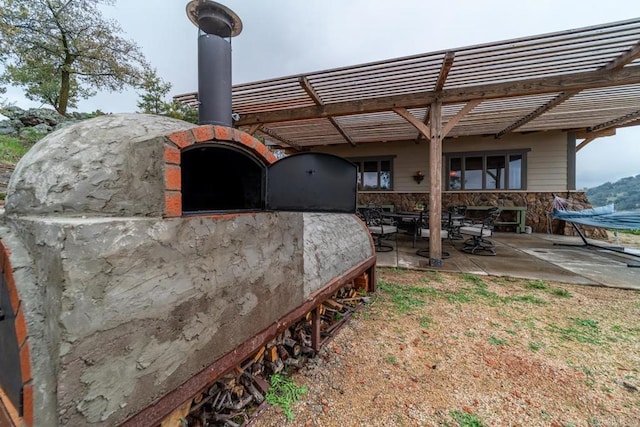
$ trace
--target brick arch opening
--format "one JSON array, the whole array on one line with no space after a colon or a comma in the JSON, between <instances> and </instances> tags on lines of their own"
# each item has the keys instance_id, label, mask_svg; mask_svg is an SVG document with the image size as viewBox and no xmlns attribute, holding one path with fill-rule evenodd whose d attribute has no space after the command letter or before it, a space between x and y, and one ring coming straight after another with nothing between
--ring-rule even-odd
<instances>
[{"instance_id":1,"label":"brick arch opening","mask_svg":"<svg viewBox=\"0 0 640 427\"><path fill-rule=\"evenodd\" d=\"M245 150L223 143L201 143L186 148L181 151L182 214L209 212L253 210L264 210L266 170L265 165Z\"/></svg>"},{"instance_id":2,"label":"brick arch opening","mask_svg":"<svg viewBox=\"0 0 640 427\"><path fill-rule=\"evenodd\" d=\"M251 176L244 186L249 182L257 183L254 171L256 166L265 169L277 160L274 154L261 142L247 133L232 128L221 126L205 125L167 135L164 150L165 184L165 208L164 217L180 217L183 213L208 212L241 211L256 210L264 208L265 192L264 188L266 171L262 174L260 202L256 202L255 195L243 197L242 201L235 201L230 197L226 197L226 202L219 205L235 205L237 208L198 208L199 204L187 200L186 207L183 201L184 189L183 178L188 181L187 187L200 191L206 184L197 182L201 174L207 181L206 173L183 173L183 153L187 158L186 162L206 170L211 169L211 165L199 161L195 153L189 154L192 149L205 148L201 153L213 163L224 166L223 170L229 171L233 169L217 159L215 154L221 154L228 159L238 159L237 153L244 155L255 164L240 161L246 165L245 171ZM226 185L235 185L228 179L221 177L217 180ZM227 151L207 149L213 146L221 148ZM208 172L214 175L218 172ZM188 210L183 212L185 206Z\"/></svg>"}]
</instances>

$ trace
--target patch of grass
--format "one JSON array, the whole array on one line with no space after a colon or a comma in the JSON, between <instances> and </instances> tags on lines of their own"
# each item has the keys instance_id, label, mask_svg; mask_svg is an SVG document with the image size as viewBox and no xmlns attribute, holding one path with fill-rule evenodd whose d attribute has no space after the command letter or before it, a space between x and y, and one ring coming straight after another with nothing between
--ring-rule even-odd
<instances>
[{"instance_id":1,"label":"patch of grass","mask_svg":"<svg viewBox=\"0 0 640 427\"><path fill-rule=\"evenodd\" d=\"M535 296L531 295L525 295L523 296L517 296L509 298L510 301L520 302L533 304L536 305L540 305L544 306L548 303L544 300Z\"/></svg>"},{"instance_id":2,"label":"patch of grass","mask_svg":"<svg viewBox=\"0 0 640 427\"><path fill-rule=\"evenodd\" d=\"M397 364L397 360L396 356L392 355L389 355L385 357L384 360L386 363L395 364Z\"/></svg>"},{"instance_id":3,"label":"patch of grass","mask_svg":"<svg viewBox=\"0 0 640 427\"><path fill-rule=\"evenodd\" d=\"M299 401L300 397L308 392L306 387L296 385L292 378L288 376L280 374L275 374L271 376L270 382L271 386L267 392L265 399L271 405L280 407L287 419L292 420L294 416L291 406Z\"/></svg>"},{"instance_id":4,"label":"patch of grass","mask_svg":"<svg viewBox=\"0 0 640 427\"><path fill-rule=\"evenodd\" d=\"M547 289L547 285L542 281L541 280L538 280L534 281L528 281L525 286L530 289L538 289L542 290Z\"/></svg>"},{"instance_id":5,"label":"patch of grass","mask_svg":"<svg viewBox=\"0 0 640 427\"><path fill-rule=\"evenodd\" d=\"M573 296L572 295L569 291L562 289L552 289L551 292L553 295L564 298L570 298Z\"/></svg>"},{"instance_id":6,"label":"patch of grass","mask_svg":"<svg viewBox=\"0 0 640 427\"><path fill-rule=\"evenodd\" d=\"M462 290L457 292L453 292L449 291L445 292L445 298L448 302L453 303L462 303L471 302L472 298L469 296L467 291L466 290Z\"/></svg>"},{"instance_id":7,"label":"patch of grass","mask_svg":"<svg viewBox=\"0 0 640 427\"><path fill-rule=\"evenodd\" d=\"M508 343L506 340L498 338L493 335L489 337L489 342L490 344L499 346L508 345Z\"/></svg>"},{"instance_id":8,"label":"patch of grass","mask_svg":"<svg viewBox=\"0 0 640 427\"><path fill-rule=\"evenodd\" d=\"M562 339L570 341L574 341L599 345L603 344L602 340L600 327L597 321L592 319L570 318L572 324L566 328L561 328L554 325L550 325L551 332L559 333Z\"/></svg>"},{"instance_id":9,"label":"patch of grass","mask_svg":"<svg viewBox=\"0 0 640 427\"><path fill-rule=\"evenodd\" d=\"M536 352L540 350L543 346L543 343L539 342L530 342L528 345L529 350Z\"/></svg>"},{"instance_id":10,"label":"patch of grass","mask_svg":"<svg viewBox=\"0 0 640 427\"><path fill-rule=\"evenodd\" d=\"M482 279L483 278L481 278L474 274L469 273L465 273L461 276L464 280L477 286L483 286L483 284L486 288L486 285Z\"/></svg>"},{"instance_id":11,"label":"patch of grass","mask_svg":"<svg viewBox=\"0 0 640 427\"><path fill-rule=\"evenodd\" d=\"M424 329L429 329L432 323L433 323L433 319L431 317L427 316L424 316L420 318L420 326Z\"/></svg>"},{"instance_id":12,"label":"patch of grass","mask_svg":"<svg viewBox=\"0 0 640 427\"><path fill-rule=\"evenodd\" d=\"M428 283L432 281L435 282L439 283L443 283L444 279L441 273L437 271L430 271L425 273L427 277L421 277L421 281Z\"/></svg>"},{"instance_id":13,"label":"patch of grass","mask_svg":"<svg viewBox=\"0 0 640 427\"><path fill-rule=\"evenodd\" d=\"M391 295L391 302L395 305L397 313L404 314L412 311L417 307L423 306L425 303L424 299L418 298L422 295L430 293L429 288L425 288L410 286L399 285L394 283L390 283L380 280L378 283L378 288L382 291Z\"/></svg>"},{"instance_id":14,"label":"patch of grass","mask_svg":"<svg viewBox=\"0 0 640 427\"><path fill-rule=\"evenodd\" d=\"M463 427L482 427L483 423L479 417L473 414L470 414L466 412L451 410L450 415L458 424L458 426Z\"/></svg>"},{"instance_id":15,"label":"patch of grass","mask_svg":"<svg viewBox=\"0 0 640 427\"><path fill-rule=\"evenodd\" d=\"M20 138L3 135L0 135L0 160L10 163L15 163L28 151L32 144L28 142L24 142Z\"/></svg>"},{"instance_id":16,"label":"patch of grass","mask_svg":"<svg viewBox=\"0 0 640 427\"><path fill-rule=\"evenodd\" d=\"M593 329L599 329L599 325L597 321L592 319L571 318L578 325L582 327Z\"/></svg>"}]
</instances>

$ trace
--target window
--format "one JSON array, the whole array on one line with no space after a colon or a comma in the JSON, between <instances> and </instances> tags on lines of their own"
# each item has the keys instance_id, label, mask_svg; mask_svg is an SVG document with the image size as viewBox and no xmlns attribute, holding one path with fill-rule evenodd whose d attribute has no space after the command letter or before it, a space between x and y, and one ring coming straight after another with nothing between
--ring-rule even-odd
<instances>
[{"instance_id":1,"label":"window","mask_svg":"<svg viewBox=\"0 0 640 427\"><path fill-rule=\"evenodd\" d=\"M354 158L348 159L357 166L358 190L393 190L393 157L368 157L366 158Z\"/></svg>"},{"instance_id":2,"label":"window","mask_svg":"<svg viewBox=\"0 0 640 427\"><path fill-rule=\"evenodd\" d=\"M509 152L494 152L446 153L446 190L524 190L526 186L526 153L530 150L520 150Z\"/></svg>"}]
</instances>

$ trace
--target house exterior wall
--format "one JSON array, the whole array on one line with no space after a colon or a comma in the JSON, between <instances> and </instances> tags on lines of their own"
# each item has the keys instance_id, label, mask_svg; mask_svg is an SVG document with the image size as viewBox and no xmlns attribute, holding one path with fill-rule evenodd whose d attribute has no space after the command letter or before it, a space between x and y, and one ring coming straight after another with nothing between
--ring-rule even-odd
<instances>
[{"instance_id":1,"label":"house exterior wall","mask_svg":"<svg viewBox=\"0 0 640 427\"><path fill-rule=\"evenodd\" d=\"M513 134L497 140L492 137L483 137L477 136L445 139L443 145L443 153L529 149L527 156L527 191L546 192L567 190L567 133L559 132L540 132L529 134ZM423 141L418 144L412 141L390 143L373 143L363 144L353 147L345 144L332 146L316 147L314 151L334 154L346 158L354 158L384 156L395 156L393 160L393 192L429 193L429 161L428 144ZM426 178L419 184L412 178L416 171L422 171ZM443 174L445 169L443 164Z\"/></svg>"},{"instance_id":2,"label":"house exterior wall","mask_svg":"<svg viewBox=\"0 0 640 427\"><path fill-rule=\"evenodd\" d=\"M590 207L585 193L580 191L571 191L567 177L568 165L568 138L566 132L539 132L528 134L512 134L500 139L477 136L444 139L443 154L451 153L526 150L526 189L522 190L508 190L442 191L442 205L445 210L448 206L462 204L470 206L527 206L526 225L531 227L534 232L551 232L557 234L573 234L573 230L562 221L555 220L551 221L548 215L552 210L553 193ZM355 158L385 156L393 156L393 191L359 191L358 196L358 204L394 205L397 210L412 210L418 205L428 206L429 180L429 161L428 144L423 141L417 145L413 140L404 142L363 144L356 147L346 145L317 147L315 151L334 154L346 158ZM585 232L590 237L602 237L598 229L586 228ZM424 179L419 185L412 177L420 170L424 175ZM443 159L443 187L446 171Z\"/></svg>"}]
</instances>

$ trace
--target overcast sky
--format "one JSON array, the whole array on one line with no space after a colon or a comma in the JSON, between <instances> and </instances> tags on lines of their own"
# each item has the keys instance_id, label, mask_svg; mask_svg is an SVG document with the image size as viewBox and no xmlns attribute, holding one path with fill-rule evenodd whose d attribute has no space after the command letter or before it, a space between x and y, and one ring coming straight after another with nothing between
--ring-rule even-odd
<instances>
[{"instance_id":1,"label":"overcast sky","mask_svg":"<svg viewBox=\"0 0 640 427\"><path fill-rule=\"evenodd\" d=\"M241 83L421 53L484 43L629 19L640 15L640 0L579 1L559 0L450 0L445 2L432 0L219 0L239 15L243 23L243 32L233 39L233 84ZM171 95L197 91L197 29L188 19L185 12L186 0L118 0L114 7L105 9L105 15L118 21L127 37L136 40L146 57L164 80L173 84ZM617 136L596 139L577 154L577 188L591 187L628 176L640 174L640 126L618 130ZM101 94L79 104L79 111L136 112L137 93L132 90L123 93ZM23 108L35 106L25 101L14 88L4 96Z\"/></svg>"}]
</instances>

